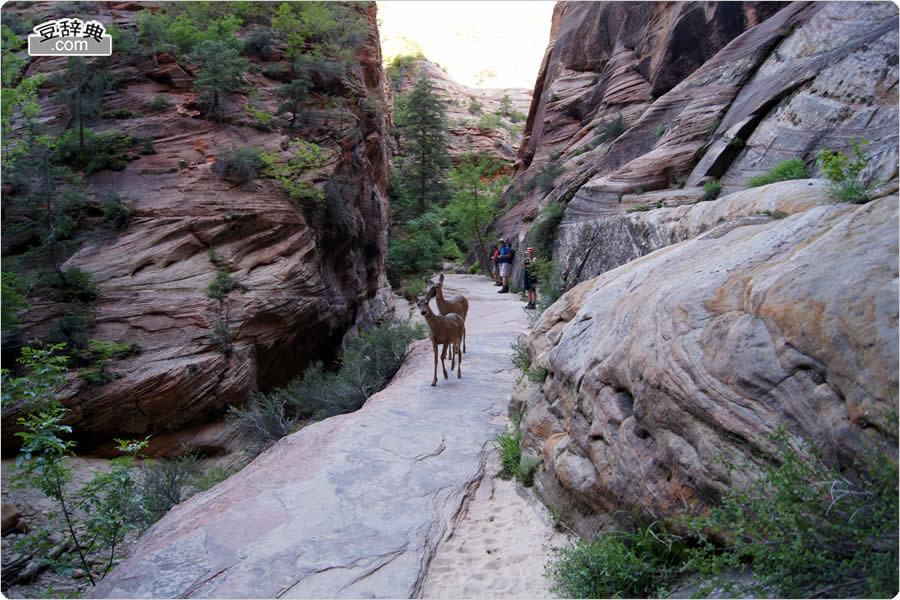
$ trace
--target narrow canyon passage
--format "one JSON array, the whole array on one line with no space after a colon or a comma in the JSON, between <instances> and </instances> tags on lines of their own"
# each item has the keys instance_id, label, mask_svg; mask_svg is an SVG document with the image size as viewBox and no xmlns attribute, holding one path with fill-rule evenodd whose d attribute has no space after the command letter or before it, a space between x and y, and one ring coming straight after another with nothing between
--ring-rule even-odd
<instances>
[{"instance_id":1,"label":"narrow canyon passage","mask_svg":"<svg viewBox=\"0 0 900 600\"><path fill-rule=\"evenodd\" d=\"M462 364L462 379L439 377L438 387L430 387L433 367L431 344L426 340L415 343L407 361L389 387L372 397L361 410L316 423L280 441L240 472L218 486L178 506L147 532L132 554L92 591L95 597L414 597L421 594L427 565L470 493L480 482L494 435L503 429L503 418L517 372L512 366L510 345L529 325L518 294L499 294L488 277L473 275L447 275L444 293L466 295L471 303L467 320L467 351Z\"/></svg>"}]
</instances>

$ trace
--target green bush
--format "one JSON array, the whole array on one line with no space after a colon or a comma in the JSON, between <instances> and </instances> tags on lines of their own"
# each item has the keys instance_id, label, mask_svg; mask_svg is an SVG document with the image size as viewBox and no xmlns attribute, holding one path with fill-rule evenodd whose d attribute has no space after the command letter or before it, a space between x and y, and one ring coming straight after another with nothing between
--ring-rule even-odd
<instances>
[{"instance_id":1,"label":"green bush","mask_svg":"<svg viewBox=\"0 0 900 600\"><path fill-rule=\"evenodd\" d=\"M520 446L522 437L520 428L521 420L521 415L513 415L510 422L504 432L496 434L494 438L494 443L495 449L499 452L501 463L501 469L500 476L504 479L510 479L514 477L518 474L522 456Z\"/></svg>"},{"instance_id":2,"label":"green bush","mask_svg":"<svg viewBox=\"0 0 900 600\"><path fill-rule=\"evenodd\" d=\"M818 161L824 174L828 180L828 192L842 202L864 203L869 201L869 193L871 186L866 185L861 178L861 174L870 159L863 152L857 139L851 139L851 147L855 156L855 160L841 152L836 152L826 148L821 150L818 155ZM867 145L868 141L862 140L861 145Z\"/></svg>"},{"instance_id":3,"label":"green bush","mask_svg":"<svg viewBox=\"0 0 900 600\"><path fill-rule=\"evenodd\" d=\"M110 361L126 357L132 354L140 352L140 347L136 344L123 344L104 339L90 339L86 350L78 353L79 359L88 363L88 367L80 370L78 375L92 385L103 385L123 376L120 374L107 371L107 366Z\"/></svg>"},{"instance_id":4,"label":"green bush","mask_svg":"<svg viewBox=\"0 0 900 600\"><path fill-rule=\"evenodd\" d=\"M272 50L271 46L272 34L268 29L257 28L248 33L243 43L243 52L251 56L264 57L268 56Z\"/></svg>"},{"instance_id":5,"label":"green bush","mask_svg":"<svg viewBox=\"0 0 900 600\"><path fill-rule=\"evenodd\" d=\"M237 147L232 143L231 148L220 151L217 155L214 171L222 178L241 182L253 181L257 177L261 169L266 166L263 150L257 146Z\"/></svg>"},{"instance_id":6,"label":"green bush","mask_svg":"<svg viewBox=\"0 0 900 600\"><path fill-rule=\"evenodd\" d=\"M119 131L110 131L97 134L89 129L84 129L84 147L82 151L79 132L77 128L68 130L62 134L57 143L54 157L55 161L82 170L87 174L103 170L111 170L118 171L122 170L127 166L128 158L127 150L135 146L136 142L133 134L125 134Z\"/></svg>"},{"instance_id":7,"label":"green bush","mask_svg":"<svg viewBox=\"0 0 900 600\"><path fill-rule=\"evenodd\" d=\"M423 276L439 266L445 241L445 236L439 215L434 212L429 212L408 222L398 235L392 236L389 241L387 273L392 285L399 286L402 279L412 276Z\"/></svg>"},{"instance_id":8,"label":"green bush","mask_svg":"<svg viewBox=\"0 0 900 600\"><path fill-rule=\"evenodd\" d=\"M470 97L468 107L468 112L473 115L479 115L483 113L483 104L478 101L475 97Z\"/></svg>"},{"instance_id":9,"label":"green bush","mask_svg":"<svg viewBox=\"0 0 900 600\"><path fill-rule=\"evenodd\" d=\"M819 451L807 441L801 448L794 447L782 426L769 436L771 447L762 476L746 489L727 490L721 503L706 516L686 520L703 542L693 553L691 565L706 577L726 573L729 581L733 572L752 564L753 583L745 586L730 586L740 593L749 593L758 597L773 593L778 597L820 597L891 598L898 594L898 478L895 436L892 450L870 448L865 460L856 465L857 475L844 474L824 464ZM724 553L706 537L705 532L718 532L730 552ZM728 587L726 578L720 577L712 583Z\"/></svg>"},{"instance_id":10,"label":"green bush","mask_svg":"<svg viewBox=\"0 0 900 600\"><path fill-rule=\"evenodd\" d=\"M554 262L548 260L546 261L539 261L537 270L539 279L538 286L539 295L538 310L543 311L556 302L569 287L558 267Z\"/></svg>"},{"instance_id":11,"label":"green bush","mask_svg":"<svg viewBox=\"0 0 900 600\"><path fill-rule=\"evenodd\" d=\"M424 337L422 326L414 327L406 323L387 323L361 333L358 338L348 345L341 357L339 370L327 371L321 362L314 362L300 378L291 381L288 385L266 394L255 394L246 408L230 408L228 417L231 424L250 439L253 451L260 451L290 432L295 423L302 418L318 420L359 409L367 398L382 388L397 371L405 358L409 342Z\"/></svg>"},{"instance_id":12,"label":"green bush","mask_svg":"<svg viewBox=\"0 0 900 600\"><path fill-rule=\"evenodd\" d=\"M746 184L748 188L761 186L780 181L795 179L804 179L809 177L808 168L802 159L796 158L781 162L768 171L764 174L751 177Z\"/></svg>"},{"instance_id":13,"label":"green bush","mask_svg":"<svg viewBox=\"0 0 900 600\"><path fill-rule=\"evenodd\" d=\"M627 128L627 123L620 113L615 120L609 121L602 121L594 128L597 133L593 143L595 147L600 144L605 142L614 140L620 136Z\"/></svg>"},{"instance_id":14,"label":"green bush","mask_svg":"<svg viewBox=\"0 0 900 600\"><path fill-rule=\"evenodd\" d=\"M711 201L717 198L721 191L721 182L717 181L710 181L705 183L703 187L704 191L703 195L699 199L700 202Z\"/></svg>"},{"instance_id":15,"label":"green bush","mask_svg":"<svg viewBox=\"0 0 900 600\"><path fill-rule=\"evenodd\" d=\"M524 183L522 188L526 193L538 188L546 194L552 190L555 180L566 170L562 166L556 163L549 163L542 168L534 177Z\"/></svg>"},{"instance_id":16,"label":"green bush","mask_svg":"<svg viewBox=\"0 0 900 600\"><path fill-rule=\"evenodd\" d=\"M121 231L127 227L131 219L137 211L133 208L124 204L120 196L114 192L109 192L103 202L102 207L104 221L110 225L115 231Z\"/></svg>"},{"instance_id":17,"label":"green bush","mask_svg":"<svg viewBox=\"0 0 900 600\"><path fill-rule=\"evenodd\" d=\"M218 345L223 354L228 355L233 351L233 344L234 334L233 330L228 327L227 323L223 320L218 320L209 336L210 342L214 344Z\"/></svg>"},{"instance_id":18,"label":"green bush","mask_svg":"<svg viewBox=\"0 0 900 600\"><path fill-rule=\"evenodd\" d=\"M87 303L96 299L100 293L99 289L91 280L92 274L77 267L72 267L64 271L45 271L38 275L38 287L57 290L62 301Z\"/></svg>"},{"instance_id":19,"label":"green bush","mask_svg":"<svg viewBox=\"0 0 900 600\"><path fill-rule=\"evenodd\" d=\"M541 458L523 453L521 455L519 464L516 471L516 479L525 487L530 487L533 485L534 475L541 462Z\"/></svg>"},{"instance_id":20,"label":"green bush","mask_svg":"<svg viewBox=\"0 0 900 600\"><path fill-rule=\"evenodd\" d=\"M234 284L230 276L227 268L218 268L215 279L210 285L207 290L207 296L223 301L226 296L233 288Z\"/></svg>"},{"instance_id":21,"label":"green bush","mask_svg":"<svg viewBox=\"0 0 900 600\"><path fill-rule=\"evenodd\" d=\"M534 248L535 254L540 260L548 259L552 256L553 246L556 231L563 217L565 206L561 201L550 201L543 207L526 235L526 246Z\"/></svg>"},{"instance_id":22,"label":"green bush","mask_svg":"<svg viewBox=\"0 0 900 600\"><path fill-rule=\"evenodd\" d=\"M634 533L624 531L602 532L593 541L577 541L569 547L557 550L558 558L548 566L548 574L554 582L553 592L564 598L653 598L666 596L666 588L680 573L680 568L684 560L684 545L680 538L668 534L663 524L657 521L645 526L638 520Z\"/></svg>"},{"instance_id":23,"label":"green bush","mask_svg":"<svg viewBox=\"0 0 900 600\"><path fill-rule=\"evenodd\" d=\"M173 460L167 459L148 460L140 472L138 479L138 487L139 493L143 499L144 509L141 520L144 526L148 526L158 520L173 507L188 498L191 494L191 484L202 474L196 456L187 454Z\"/></svg>"},{"instance_id":24,"label":"green bush","mask_svg":"<svg viewBox=\"0 0 900 600\"><path fill-rule=\"evenodd\" d=\"M161 112L167 109L171 106L171 102L168 95L163 93L158 93L160 94L155 94L153 100L147 109L150 112Z\"/></svg>"},{"instance_id":25,"label":"green bush","mask_svg":"<svg viewBox=\"0 0 900 600\"><path fill-rule=\"evenodd\" d=\"M228 424L248 441L247 452L252 455L257 455L285 436L291 433L297 418L288 413L284 404L275 394L262 394L254 391L245 407L229 406L226 417Z\"/></svg>"}]
</instances>

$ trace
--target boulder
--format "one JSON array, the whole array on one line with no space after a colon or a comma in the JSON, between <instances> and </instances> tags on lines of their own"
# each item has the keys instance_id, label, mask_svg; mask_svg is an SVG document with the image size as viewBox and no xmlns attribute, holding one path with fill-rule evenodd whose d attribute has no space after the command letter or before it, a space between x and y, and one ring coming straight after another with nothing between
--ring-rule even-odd
<instances>
[{"instance_id":1,"label":"boulder","mask_svg":"<svg viewBox=\"0 0 900 600\"><path fill-rule=\"evenodd\" d=\"M548 377L540 386L523 380L514 392L510 411L524 411L524 447L542 454L546 468L535 481L543 500L560 506L582 534L589 535L614 521L614 511L634 509L653 519L676 514L694 500L709 507L724 490L749 482L775 428L784 425L793 441L811 440L829 464L849 471L872 443L897 450L889 435L898 380L898 197L894 193L865 205L809 203L811 186L789 181L730 195L717 203L663 210L681 215L671 226L707 228L704 233L665 247L577 285L544 313L526 343L534 363L548 368ZM780 219L752 214L761 204L775 202L790 215ZM719 460L750 466L729 473ZM725 205L733 216L722 219Z\"/></svg>"}]
</instances>

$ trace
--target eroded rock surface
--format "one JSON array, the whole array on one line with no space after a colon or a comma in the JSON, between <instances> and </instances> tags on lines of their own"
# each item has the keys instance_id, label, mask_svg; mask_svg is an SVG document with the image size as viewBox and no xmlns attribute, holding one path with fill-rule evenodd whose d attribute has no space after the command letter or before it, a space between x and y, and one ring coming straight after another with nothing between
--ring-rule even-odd
<instances>
[{"instance_id":1,"label":"eroded rock surface","mask_svg":"<svg viewBox=\"0 0 900 600\"><path fill-rule=\"evenodd\" d=\"M646 209L689 203L701 197L705 181L720 180L723 195L744 188L750 177L763 173L787 158L804 160L812 177L822 176L815 157L823 147L852 154L851 139L869 142L862 147L869 160L862 179L869 184L896 179L898 160L898 7L885 3L561 3L557 6L551 38L538 80L512 186L504 198L511 207L496 223L501 232L520 245L542 205L553 199L566 203L564 222L570 226L609 227L605 220L637 208ZM569 231L554 247L553 256L564 261L579 251L568 242L575 238ZM531 185L549 166L560 170L549 187ZM600 271L585 270L575 282L598 275ZM686 40L703 40L688 49ZM621 117L622 128L611 126Z\"/></svg>"},{"instance_id":2,"label":"eroded rock surface","mask_svg":"<svg viewBox=\"0 0 900 600\"><path fill-rule=\"evenodd\" d=\"M138 156L122 171L101 171L85 178L98 202L114 192L136 212L123 232L104 238L92 238L61 267L88 270L100 291L99 299L86 308L37 299L22 320L19 341L43 338L61 316L80 311L94 316L90 337L140 345L141 353L110 363L108 370L122 376L103 386L89 386L74 376L65 404L70 408L69 423L81 438L79 449L117 437L163 435L220 419L228 404L243 404L251 391L281 385L299 374L310 361L333 358L348 334L379 319L389 299L385 268L390 208L387 199L390 113L375 109L389 91L383 76L374 2L355 9L368 26L368 35L341 81L314 81L315 91L346 98L339 136L336 121L304 132L250 128L246 96L230 95L221 125L202 118L189 72L160 52L158 69L149 56L114 57L107 68L123 82L103 98L107 111L125 110L133 116L123 120L103 119L94 130L120 129L152 140L156 154ZM298 134L322 146L328 158L311 183L324 192L324 201L313 209L296 206L271 178L241 183L215 173L214 164L231 147L259 146L265 152L282 152ZM278 50L266 60L256 59L246 78L256 109L276 116L282 100L274 93L283 82L264 75L283 65ZM39 100L49 128L61 131L69 118L66 110L52 100L52 89L42 89ZM97 7L104 21L129 26L142 5L117 3ZM65 69L65 58L35 58L27 74ZM220 271L227 272L232 286L221 301L207 293ZM3 410L3 447L8 450L19 440L11 434L16 410ZM149 109L156 94L166 94L171 104L159 112ZM216 436L200 435L205 445L225 443Z\"/></svg>"},{"instance_id":3,"label":"eroded rock surface","mask_svg":"<svg viewBox=\"0 0 900 600\"><path fill-rule=\"evenodd\" d=\"M805 182L786 182L731 195L716 203L657 211L673 220L657 224L658 230L707 229L704 233L652 253L577 285L544 313L527 342L533 360L550 371L542 386L523 381L514 392L510 412L524 411L525 446L542 454L546 468L537 478L538 491L548 503L562 506L567 517L587 536L611 521L614 510L633 508L654 518L676 514L694 500L707 505L718 498L721 491L754 476L752 469L737 469L731 476L717 459L723 457L733 464L758 463L768 434L783 424L795 440L811 439L829 463L850 469L866 445L885 441L880 436L889 420L898 384L898 198L895 192L866 205L825 204L821 191ZM753 213L767 204L791 214L778 220Z\"/></svg>"}]
</instances>

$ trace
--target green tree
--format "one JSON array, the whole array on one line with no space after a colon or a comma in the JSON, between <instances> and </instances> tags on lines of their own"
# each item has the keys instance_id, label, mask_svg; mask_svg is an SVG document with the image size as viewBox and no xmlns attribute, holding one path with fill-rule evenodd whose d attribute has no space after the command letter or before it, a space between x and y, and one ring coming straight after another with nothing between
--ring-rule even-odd
<instances>
[{"instance_id":1,"label":"green tree","mask_svg":"<svg viewBox=\"0 0 900 600\"><path fill-rule=\"evenodd\" d=\"M446 208L446 213L450 221L454 226L458 239L467 246L475 248L481 264L488 270L490 264L485 241L486 228L493 222L496 215L498 198L503 186L503 180L493 185L484 182L496 169L496 165L487 157L469 153L450 172L450 179L453 192Z\"/></svg>"},{"instance_id":2,"label":"green tree","mask_svg":"<svg viewBox=\"0 0 900 600\"><path fill-rule=\"evenodd\" d=\"M84 153L84 135L85 123L100 116L103 108L102 97L111 87L105 72L95 70L93 66L88 64L82 57L73 56L68 58L65 72L54 80L63 88L57 93L57 100L68 108L71 116L78 124L79 132L79 152Z\"/></svg>"},{"instance_id":3,"label":"green tree","mask_svg":"<svg viewBox=\"0 0 900 600\"><path fill-rule=\"evenodd\" d=\"M291 112L291 118L290 125L294 125L298 115L304 111L305 104L309 96L309 90L311 83L308 79L302 78L298 78L293 80L289 83L283 85L276 90L277 95L285 99L278 109L278 113Z\"/></svg>"},{"instance_id":4,"label":"green tree","mask_svg":"<svg viewBox=\"0 0 900 600\"><path fill-rule=\"evenodd\" d=\"M395 122L403 142L401 153L404 157L399 173L401 188L407 190L418 209L417 214L424 214L430 205L444 199L446 192L443 178L449 165L446 117L442 102L435 92L431 80L424 75L409 93L399 97L397 101Z\"/></svg>"},{"instance_id":5,"label":"green tree","mask_svg":"<svg viewBox=\"0 0 900 600\"><path fill-rule=\"evenodd\" d=\"M153 13L148 10L144 10L137 14L136 21L139 33L139 40L143 45L149 49L153 62L154 68L158 67L157 55L158 51L162 49L162 44L167 38L167 34L170 24L171 19L166 15L161 13Z\"/></svg>"},{"instance_id":6,"label":"green tree","mask_svg":"<svg viewBox=\"0 0 900 600\"><path fill-rule=\"evenodd\" d=\"M243 74L249 66L249 61L245 58L240 56L237 48L225 41L205 40L196 47L192 55L192 59L202 63L202 68L193 85L202 92L203 98L209 105L208 113L215 117L221 117L224 111L223 97L226 93L240 91L244 85Z\"/></svg>"},{"instance_id":7,"label":"green tree","mask_svg":"<svg viewBox=\"0 0 900 600\"><path fill-rule=\"evenodd\" d=\"M500 105L499 114L506 117L510 117L514 109L512 103L510 96L507 94L502 97L500 101Z\"/></svg>"}]
</instances>

